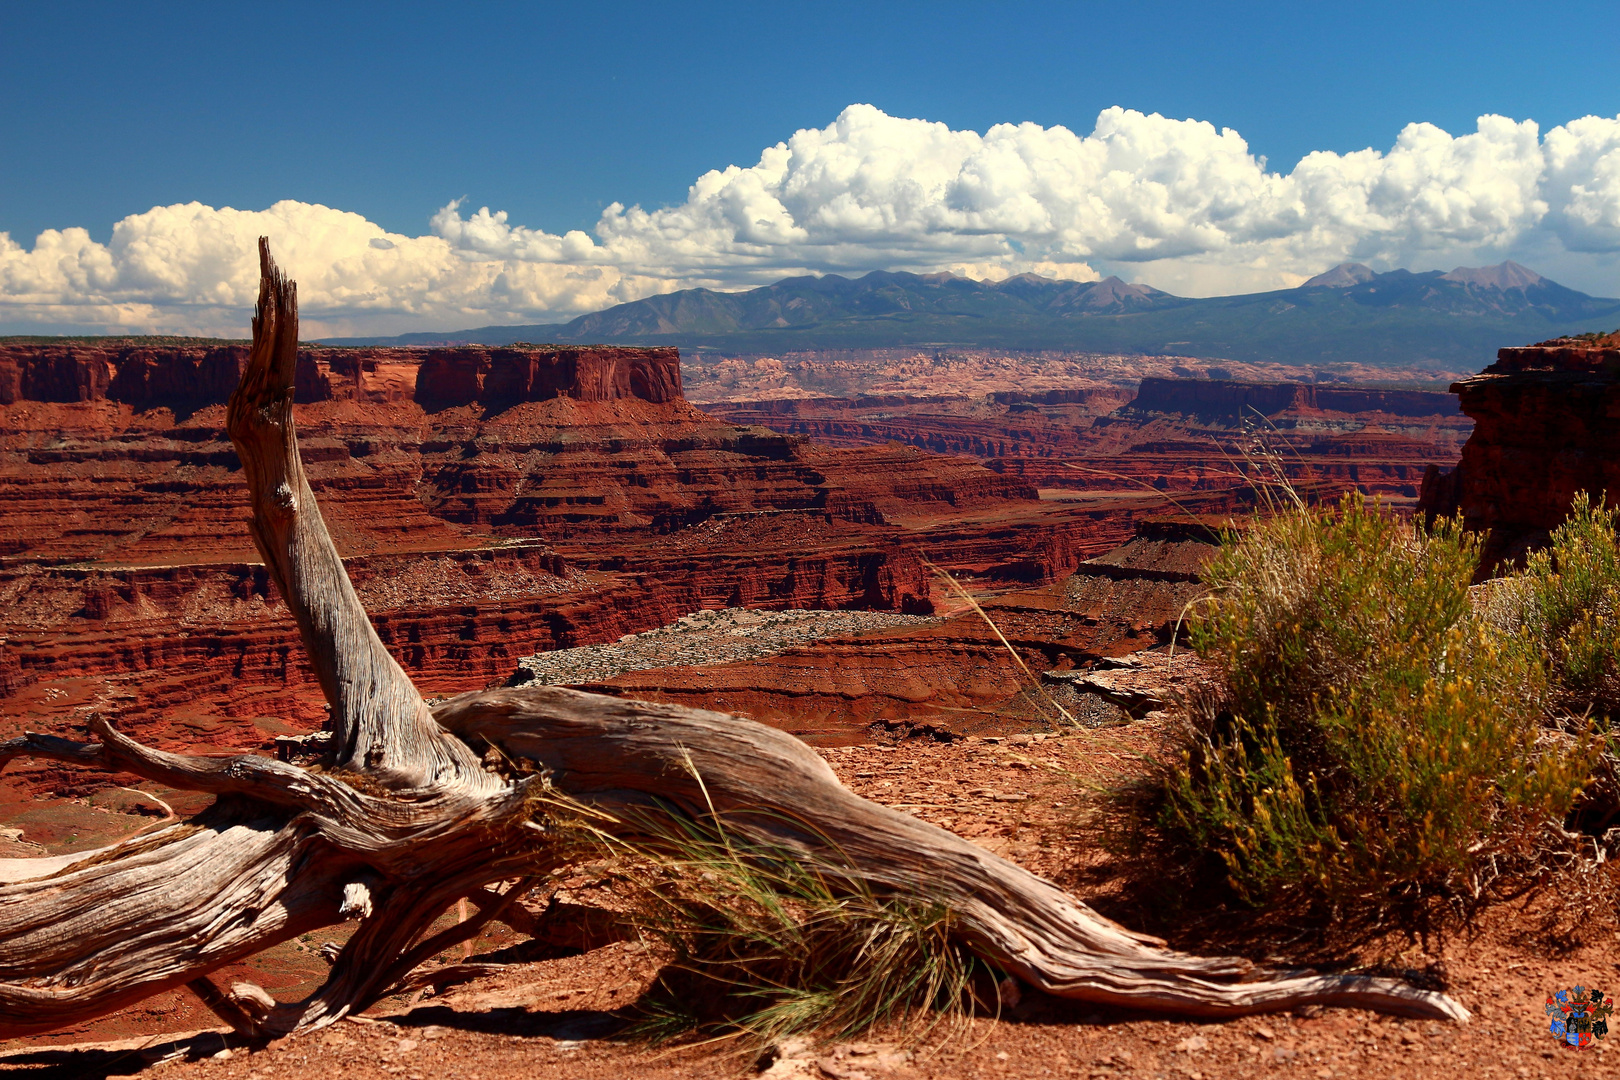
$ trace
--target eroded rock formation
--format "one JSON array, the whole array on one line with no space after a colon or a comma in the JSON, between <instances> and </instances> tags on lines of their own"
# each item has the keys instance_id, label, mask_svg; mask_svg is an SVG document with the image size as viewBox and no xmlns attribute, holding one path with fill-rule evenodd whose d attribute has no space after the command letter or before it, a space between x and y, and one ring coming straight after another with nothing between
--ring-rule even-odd
<instances>
[{"instance_id":1,"label":"eroded rock formation","mask_svg":"<svg viewBox=\"0 0 1620 1080\"><path fill-rule=\"evenodd\" d=\"M1299 415L1312 413L1367 414L1406 417L1449 417L1459 411L1448 395L1435 391L1355 387L1286 382L1246 382L1233 380L1144 377L1130 408L1141 413L1179 414L1218 417L1269 416L1285 413Z\"/></svg>"},{"instance_id":2,"label":"eroded rock formation","mask_svg":"<svg viewBox=\"0 0 1620 1080\"><path fill-rule=\"evenodd\" d=\"M1461 513L1467 528L1486 533L1485 568L1521 558L1528 549L1545 543L1550 531L1566 518L1575 493L1585 490L1594 498L1620 499L1620 448L1613 433L1620 416L1620 333L1605 337L1557 339L1532 346L1500 349L1497 361L1477 375L1452 385L1463 411L1476 423L1456 469L1446 474L1435 468L1426 479L1422 507L1429 514Z\"/></svg>"}]
</instances>

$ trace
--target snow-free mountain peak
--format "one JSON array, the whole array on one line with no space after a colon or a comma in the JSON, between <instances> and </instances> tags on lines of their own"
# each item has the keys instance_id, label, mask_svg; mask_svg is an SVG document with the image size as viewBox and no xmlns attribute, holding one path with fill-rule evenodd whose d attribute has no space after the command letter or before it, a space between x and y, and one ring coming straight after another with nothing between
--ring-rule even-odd
<instances>
[{"instance_id":1,"label":"snow-free mountain peak","mask_svg":"<svg viewBox=\"0 0 1620 1080\"><path fill-rule=\"evenodd\" d=\"M1527 289L1543 283L1545 279L1536 272L1513 261L1505 261L1497 265L1478 268L1459 267L1441 276L1443 280L1506 291L1510 289Z\"/></svg>"},{"instance_id":2,"label":"snow-free mountain peak","mask_svg":"<svg viewBox=\"0 0 1620 1080\"><path fill-rule=\"evenodd\" d=\"M1349 287L1373 280L1378 275L1371 268L1363 264L1348 261L1339 264L1331 269L1308 280L1302 284L1300 288L1333 287Z\"/></svg>"}]
</instances>

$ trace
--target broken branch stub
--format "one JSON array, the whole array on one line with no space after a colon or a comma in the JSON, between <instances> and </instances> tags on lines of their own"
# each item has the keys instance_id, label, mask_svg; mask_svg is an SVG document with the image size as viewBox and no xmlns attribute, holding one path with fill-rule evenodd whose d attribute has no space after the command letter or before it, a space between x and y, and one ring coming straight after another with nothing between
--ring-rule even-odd
<instances>
[{"instance_id":1,"label":"broken branch stub","mask_svg":"<svg viewBox=\"0 0 1620 1080\"><path fill-rule=\"evenodd\" d=\"M448 736L433 723L417 689L374 632L328 533L301 463L293 415L298 325L295 285L274 266L266 239L260 238L261 290L253 321L253 341L248 364L228 405L226 427L242 462L251 504L250 534L294 618L331 710L334 764L399 788L459 786L478 791L491 791L495 784L466 745Z\"/></svg>"},{"instance_id":2,"label":"broken branch stub","mask_svg":"<svg viewBox=\"0 0 1620 1080\"><path fill-rule=\"evenodd\" d=\"M539 792L595 809L629 840L649 811L723 817L727 826L769 846L795 849L837 881L948 906L968 947L1047 993L1081 1000L1199 1016L1229 1016L1316 1003L1365 1007L1412 1016L1467 1019L1467 1012L1446 996L1371 977L1260 972L1244 959L1191 957L1114 923L1050 884L960 837L849 793L810 748L783 732L729 715L542 687L468 694L430 708L373 630L327 531L299 459L292 404L297 348L296 293L260 240L261 288L248 364L227 411L227 428L242 460L251 502L250 532L296 622L331 709L331 736L321 771L259 756L197 757L149 749L95 717L88 744L34 733L0 744L0 764L24 755L121 772L219 797L203 815L97 851L42 859L0 860L0 1035L16 1036L81 1022L185 985L240 1032L272 1036L324 1026L400 988L470 976L476 965L412 974L431 956L471 935L576 851L534 816ZM301 1002L278 1003L250 983L219 990L207 974L287 939L350 919L359 921L322 987ZM480 766L488 746L537 771L519 780L504 780ZM479 916L434 936L437 916L466 896L479 905Z\"/></svg>"}]
</instances>

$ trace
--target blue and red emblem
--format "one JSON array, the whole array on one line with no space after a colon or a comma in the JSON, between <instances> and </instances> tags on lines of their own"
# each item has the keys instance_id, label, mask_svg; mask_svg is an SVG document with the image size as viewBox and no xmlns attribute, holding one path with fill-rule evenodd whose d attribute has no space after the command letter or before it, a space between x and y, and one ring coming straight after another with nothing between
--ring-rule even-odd
<instances>
[{"instance_id":1,"label":"blue and red emblem","mask_svg":"<svg viewBox=\"0 0 1620 1080\"><path fill-rule=\"evenodd\" d=\"M1609 1031L1607 1021L1615 1007L1613 998L1605 996L1601 990L1575 986L1569 989L1557 992L1547 998L1545 1011L1551 1019L1550 1030L1560 1041L1576 1049L1586 1049L1597 1039L1605 1037Z\"/></svg>"}]
</instances>

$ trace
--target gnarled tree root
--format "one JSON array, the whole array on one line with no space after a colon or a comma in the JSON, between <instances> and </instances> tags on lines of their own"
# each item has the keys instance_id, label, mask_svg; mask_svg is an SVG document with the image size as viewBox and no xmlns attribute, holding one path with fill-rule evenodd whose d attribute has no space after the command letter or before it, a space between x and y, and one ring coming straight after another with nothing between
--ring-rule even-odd
<instances>
[{"instance_id":1,"label":"gnarled tree root","mask_svg":"<svg viewBox=\"0 0 1620 1080\"><path fill-rule=\"evenodd\" d=\"M0 764L22 754L115 771L219 796L211 809L197 817L92 853L33 860L0 860L0 1036L40 1032L94 1018L165 990L187 986L239 1032L266 1037L321 1027L404 988L471 975L472 968L419 972L422 962L473 933L575 852L534 811L544 792L605 814L627 842L652 812L723 817L727 828L816 862L833 880L946 905L969 948L1046 993L1073 999L1195 1016L1232 1016L1314 1003L1362 1007L1410 1016L1465 1020L1469 1013L1449 997L1382 978L1261 971L1244 959L1191 957L1108 920L1054 886L962 838L849 793L810 748L785 733L728 715L544 687L467 694L430 708L375 635L321 520L299 459L291 409L297 326L295 289L274 267L261 241L262 282L250 361L228 411L228 429L241 455L252 501L252 536L299 627L332 713L330 749L319 770L256 756L206 758L167 753L140 745L97 718L88 743L30 734L0 745ZM248 983L221 990L207 974L286 939L352 918L360 923L321 988L303 1002L279 1003ZM479 758L490 745L535 773L511 782L484 769ZM478 916L433 936L435 918L464 896L476 900Z\"/></svg>"}]
</instances>

